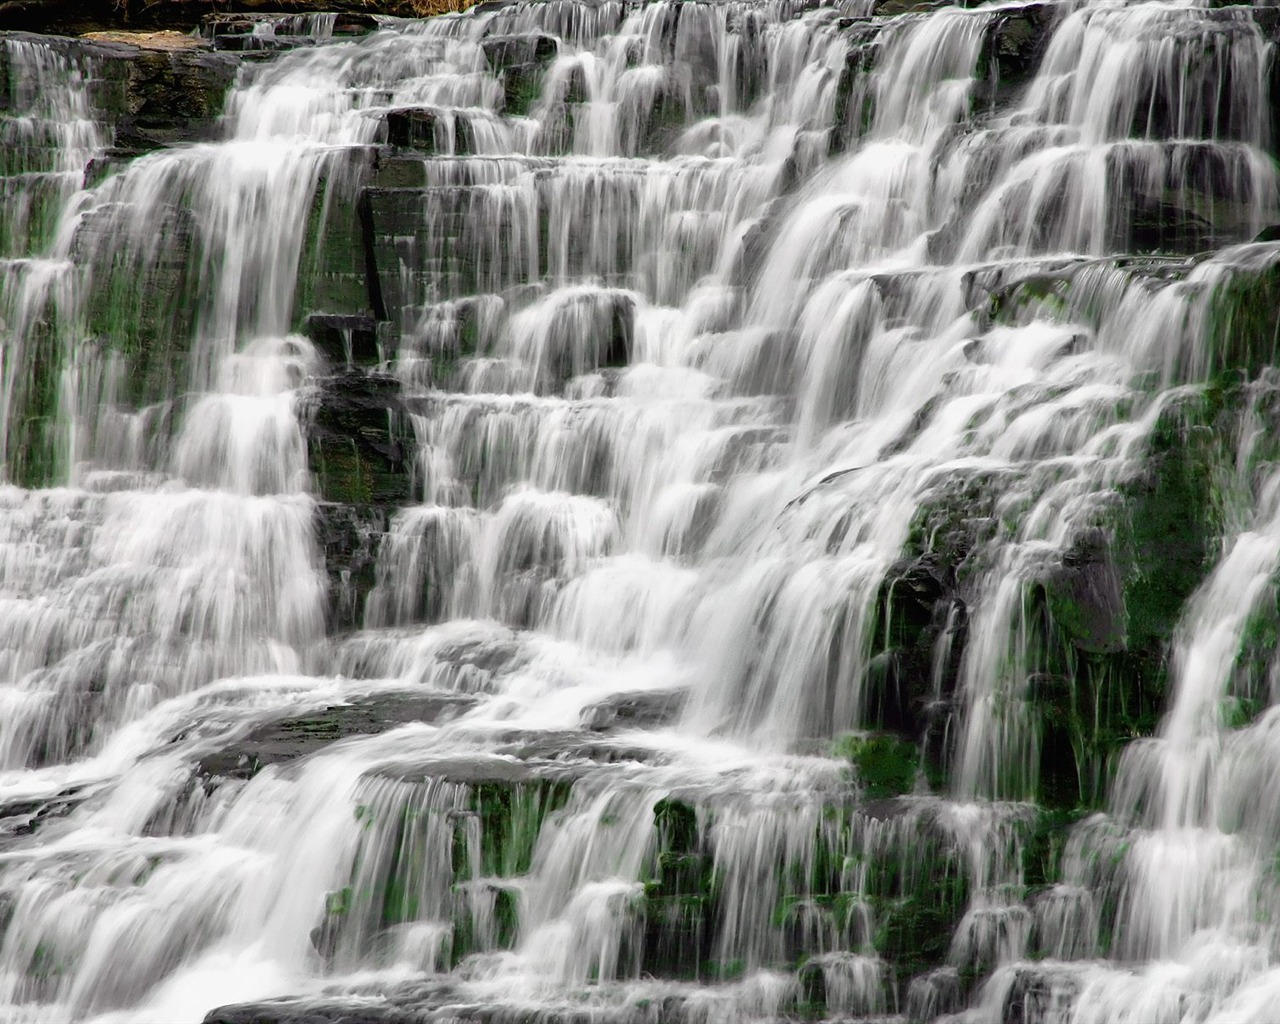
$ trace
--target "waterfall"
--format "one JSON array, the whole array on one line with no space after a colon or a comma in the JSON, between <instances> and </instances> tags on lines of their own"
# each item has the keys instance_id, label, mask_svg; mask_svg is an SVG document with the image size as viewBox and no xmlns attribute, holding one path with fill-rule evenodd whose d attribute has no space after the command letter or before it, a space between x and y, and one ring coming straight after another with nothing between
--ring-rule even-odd
<instances>
[{"instance_id":1,"label":"waterfall","mask_svg":"<svg viewBox=\"0 0 1280 1024\"><path fill-rule=\"evenodd\" d=\"M418 21L348 15L215 15L173 52L113 42L0 33L0 983L0 1019L31 1024L378 1020L633 1024L774 1021L1266 1022L1280 988L1280 806L1269 789L1280 771L1280 423L1276 8L1172 0L941 4L875 0L514 0Z\"/></svg>"}]
</instances>

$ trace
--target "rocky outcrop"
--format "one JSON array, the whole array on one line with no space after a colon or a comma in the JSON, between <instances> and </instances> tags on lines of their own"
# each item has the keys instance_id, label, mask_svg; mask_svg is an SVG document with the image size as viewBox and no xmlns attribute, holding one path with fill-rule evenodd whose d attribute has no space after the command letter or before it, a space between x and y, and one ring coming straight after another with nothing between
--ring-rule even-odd
<instances>
[{"instance_id":1,"label":"rocky outcrop","mask_svg":"<svg viewBox=\"0 0 1280 1024\"><path fill-rule=\"evenodd\" d=\"M0 5L0 30L18 30L51 33L75 33L111 29L149 30L170 29L189 31L211 15L221 19L229 15L251 15L264 13L305 14L340 12L361 17L376 15L410 18L420 18L469 7L474 0L231 0L227 3L220 0L4 0Z\"/></svg>"},{"instance_id":2,"label":"rocky outcrop","mask_svg":"<svg viewBox=\"0 0 1280 1024\"><path fill-rule=\"evenodd\" d=\"M456 716L474 704L473 698L452 694L430 693L423 695L407 693L357 699L350 704L340 704L299 717L286 719L258 727L238 741L203 758L197 767L197 775L207 779L248 779L267 766L283 764L316 752L329 744L351 736L376 734L408 722L436 722Z\"/></svg>"},{"instance_id":3,"label":"rocky outcrop","mask_svg":"<svg viewBox=\"0 0 1280 1024\"><path fill-rule=\"evenodd\" d=\"M169 144L214 139L228 89L234 81L241 62L233 55L212 52L208 44L191 37L170 33L105 32L78 38L9 33L7 38L36 40L76 62L90 61L99 73L90 90L97 112L112 129L116 142L115 158L127 157ZM8 87L12 79L6 50L0 47L0 113L10 109ZM102 164L88 170L91 175L101 174L106 168Z\"/></svg>"}]
</instances>

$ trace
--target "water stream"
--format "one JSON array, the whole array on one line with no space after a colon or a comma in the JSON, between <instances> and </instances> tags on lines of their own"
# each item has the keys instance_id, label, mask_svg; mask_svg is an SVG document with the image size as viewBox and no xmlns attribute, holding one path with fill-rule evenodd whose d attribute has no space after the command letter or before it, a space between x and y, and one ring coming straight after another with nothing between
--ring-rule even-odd
<instances>
[{"instance_id":1,"label":"water stream","mask_svg":"<svg viewBox=\"0 0 1280 1024\"><path fill-rule=\"evenodd\" d=\"M1280 215L1271 108L1276 10L1161 0L947 5L894 15L867 0L523 1L341 37L332 17L258 22L215 139L119 157L104 94L108 58L32 37L3 38L8 78L0 166L0 1019L33 1024L199 1021L218 1006L274 1000L244 1019L528 1021L1267 1022L1280 995L1280 711L1280 485L1274 315L1280 243L1256 240ZM395 397L359 423L402 492L388 500L344 442L320 442L344 389ZM344 244L369 287L348 309L331 307ZM333 523L351 523L369 565L344 564ZM313 312L342 323L342 348L325 347Z\"/></svg>"}]
</instances>

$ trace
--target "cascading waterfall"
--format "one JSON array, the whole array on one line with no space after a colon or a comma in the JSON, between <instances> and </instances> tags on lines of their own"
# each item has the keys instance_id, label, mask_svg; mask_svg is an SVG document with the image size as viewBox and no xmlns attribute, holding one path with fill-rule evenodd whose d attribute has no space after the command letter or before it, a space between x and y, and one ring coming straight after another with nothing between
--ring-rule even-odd
<instances>
[{"instance_id":1,"label":"cascading waterfall","mask_svg":"<svg viewBox=\"0 0 1280 1024\"><path fill-rule=\"evenodd\" d=\"M1271 96L1280 28L1275 9L1160 0L942 5L856 0L520 0L422 21L370 20L357 38L338 15L212 21L193 45L242 51L214 138L130 151L122 49L18 35L4 38L0 250L0 1018L16 1021L684 1021L1267 1021L1280 988L1280 809L1268 794L1280 764L1280 489L1275 351L1280 205Z\"/></svg>"}]
</instances>

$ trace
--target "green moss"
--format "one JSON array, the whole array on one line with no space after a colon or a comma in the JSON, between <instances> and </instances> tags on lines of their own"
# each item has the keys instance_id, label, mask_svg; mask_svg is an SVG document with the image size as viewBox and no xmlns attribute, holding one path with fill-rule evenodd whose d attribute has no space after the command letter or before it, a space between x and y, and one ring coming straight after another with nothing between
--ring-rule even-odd
<instances>
[{"instance_id":1,"label":"green moss","mask_svg":"<svg viewBox=\"0 0 1280 1024\"><path fill-rule=\"evenodd\" d=\"M647 887L641 905L644 940L642 963L645 970L658 976L694 980L708 975L707 960L711 949L710 940L715 909L714 902L703 896L681 895L668 896L656 894L657 884Z\"/></svg>"},{"instance_id":2,"label":"green moss","mask_svg":"<svg viewBox=\"0 0 1280 1024\"><path fill-rule=\"evenodd\" d=\"M507 888L498 888L494 895L495 938L496 944L501 948L513 948L518 938L520 921L519 895L515 890Z\"/></svg>"},{"instance_id":3,"label":"green moss","mask_svg":"<svg viewBox=\"0 0 1280 1024\"><path fill-rule=\"evenodd\" d=\"M1229 696L1223 699L1220 708L1221 721L1224 728L1232 730L1242 728L1254 721L1266 708L1265 702L1255 697L1247 697Z\"/></svg>"},{"instance_id":4,"label":"green moss","mask_svg":"<svg viewBox=\"0 0 1280 1024\"><path fill-rule=\"evenodd\" d=\"M659 835L659 846L665 851L675 854L689 854L698 851L702 844L697 812L690 804L673 798L664 798L654 806L654 817Z\"/></svg>"},{"instance_id":5,"label":"green moss","mask_svg":"<svg viewBox=\"0 0 1280 1024\"><path fill-rule=\"evenodd\" d=\"M66 953L58 949L54 943L42 940L36 945L26 969L26 979L32 987L27 990L27 996L42 1001L51 1000L62 986L73 969L72 960Z\"/></svg>"},{"instance_id":6,"label":"green moss","mask_svg":"<svg viewBox=\"0 0 1280 1024\"><path fill-rule=\"evenodd\" d=\"M971 575L980 568L974 561L987 541L994 537L999 525L995 513L997 499L1006 488L1001 472L980 472L948 475L923 498L910 528L904 552L907 557L934 556L942 564L952 568L958 581Z\"/></svg>"},{"instance_id":7,"label":"green moss","mask_svg":"<svg viewBox=\"0 0 1280 1024\"><path fill-rule=\"evenodd\" d=\"M16 370L15 411L11 419L8 466L10 479L21 486L34 487L48 486L62 480L65 470L60 455L57 430L59 385L62 368L62 346L57 343L50 332L40 328L23 354L25 364Z\"/></svg>"},{"instance_id":8,"label":"green moss","mask_svg":"<svg viewBox=\"0 0 1280 1024\"><path fill-rule=\"evenodd\" d=\"M541 94L542 76L542 67L535 63L509 65L503 72L504 101L503 112L506 116L519 117L526 116L537 103Z\"/></svg>"},{"instance_id":9,"label":"green moss","mask_svg":"<svg viewBox=\"0 0 1280 1024\"><path fill-rule=\"evenodd\" d=\"M353 439L325 438L319 441L313 440L311 445L313 470L315 474L318 492L323 500L350 505L369 504L373 498L373 474L371 469L361 457L359 448Z\"/></svg>"},{"instance_id":10,"label":"green moss","mask_svg":"<svg viewBox=\"0 0 1280 1024\"><path fill-rule=\"evenodd\" d=\"M659 154L670 151L689 119L681 96L664 91L657 99L649 112L644 128L642 137L638 142L639 153Z\"/></svg>"},{"instance_id":11,"label":"green moss","mask_svg":"<svg viewBox=\"0 0 1280 1024\"><path fill-rule=\"evenodd\" d=\"M570 788L568 784L537 781L517 784L503 782L480 783L472 787L472 805L479 817L481 832L481 864L484 875L494 877L514 877L528 872L536 844L547 816L562 807L568 799Z\"/></svg>"},{"instance_id":12,"label":"green moss","mask_svg":"<svg viewBox=\"0 0 1280 1024\"><path fill-rule=\"evenodd\" d=\"M1219 438L1230 435L1239 400L1237 384L1213 385L1169 404L1154 427L1139 474L1118 485L1113 500L1098 503L1092 524L1079 523L1076 543L1033 592L1026 620L1032 657L1029 697L1040 736L1040 803L1056 809L1100 805L1123 748L1134 739L1154 733L1164 701L1173 633L1187 600L1212 567L1223 524L1221 469L1227 461Z\"/></svg>"},{"instance_id":13,"label":"green moss","mask_svg":"<svg viewBox=\"0 0 1280 1024\"><path fill-rule=\"evenodd\" d=\"M1205 576L1211 561L1220 523L1215 498L1213 436L1204 425L1183 423L1161 424L1151 442L1146 468L1141 478L1120 488L1127 504L1128 545L1131 562L1125 586L1128 649L1151 660L1167 643L1185 600Z\"/></svg>"},{"instance_id":14,"label":"green moss","mask_svg":"<svg viewBox=\"0 0 1280 1024\"><path fill-rule=\"evenodd\" d=\"M986 313L992 323L1007 325L1019 325L1038 318L1065 319L1072 313L1070 300L1072 285L1069 275L1047 273L1028 276L992 293L988 302Z\"/></svg>"},{"instance_id":15,"label":"green moss","mask_svg":"<svg viewBox=\"0 0 1280 1024\"><path fill-rule=\"evenodd\" d=\"M325 914L335 916L345 916L351 908L352 898L352 889L349 885L341 889L329 892L326 896L325 905Z\"/></svg>"},{"instance_id":16,"label":"green moss","mask_svg":"<svg viewBox=\"0 0 1280 1024\"><path fill-rule=\"evenodd\" d=\"M730 959L726 960L708 960L701 967L701 974L706 977L716 979L723 982L735 980L742 977L746 972L746 962L740 959Z\"/></svg>"},{"instance_id":17,"label":"green moss","mask_svg":"<svg viewBox=\"0 0 1280 1024\"><path fill-rule=\"evenodd\" d=\"M1273 264L1260 269L1235 270L1219 283L1209 297L1210 309L1204 348L1188 369L1192 373L1203 378L1232 369L1243 369L1250 377L1278 361L1277 343L1280 338L1280 266Z\"/></svg>"},{"instance_id":18,"label":"green moss","mask_svg":"<svg viewBox=\"0 0 1280 1024\"><path fill-rule=\"evenodd\" d=\"M296 323L301 324L309 313L319 311L329 313L358 315L370 312L374 304L371 298L367 258L356 185L343 181L340 175L324 181L316 191L309 209L307 227L299 265L298 283L294 312ZM366 173L361 168L356 178Z\"/></svg>"},{"instance_id":19,"label":"green moss","mask_svg":"<svg viewBox=\"0 0 1280 1024\"><path fill-rule=\"evenodd\" d=\"M948 858L938 858L936 851L923 848L916 852L916 863L902 863L892 878L881 877L873 901L876 924L874 946L881 955L895 964L901 977L910 977L946 962L952 935L966 906L969 889L964 876Z\"/></svg>"},{"instance_id":20,"label":"green moss","mask_svg":"<svg viewBox=\"0 0 1280 1024\"><path fill-rule=\"evenodd\" d=\"M1033 890L1050 884L1059 877L1061 857L1072 827L1092 811L1085 807L1041 808L1037 810L1022 849L1023 878L1028 889Z\"/></svg>"},{"instance_id":21,"label":"green moss","mask_svg":"<svg viewBox=\"0 0 1280 1024\"><path fill-rule=\"evenodd\" d=\"M655 803L654 814L656 833L655 852L651 864L652 876L646 881L640 906L643 931L643 951L641 961L645 970L664 976L693 980L718 976L719 966L708 963L717 909L713 860L705 843L705 832L697 808L677 798L666 798Z\"/></svg>"},{"instance_id":22,"label":"green moss","mask_svg":"<svg viewBox=\"0 0 1280 1024\"><path fill-rule=\"evenodd\" d=\"M905 794L913 790L919 766L919 752L915 745L889 735L864 735L848 734L835 740L833 754L849 761L855 766L866 795L872 798L883 798Z\"/></svg>"}]
</instances>

